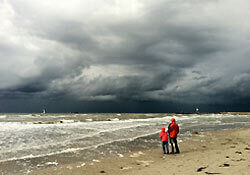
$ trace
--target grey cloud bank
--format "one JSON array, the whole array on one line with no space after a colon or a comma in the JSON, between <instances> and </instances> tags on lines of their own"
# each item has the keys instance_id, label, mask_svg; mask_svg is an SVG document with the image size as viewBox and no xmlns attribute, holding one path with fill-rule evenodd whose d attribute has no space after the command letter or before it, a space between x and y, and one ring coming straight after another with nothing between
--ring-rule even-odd
<instances>
[{"instance_id":1,"label":"grey cloud bank","mask_svg":"<svg viewBox=\"0 0 250 175\"><path fill-rule=\"evenodd\" d=\"M248 20L250 16L250 2L246 0L235 1L231 0L169 0L165 1L141 0L108 0L104 1L94 0L84 0L62 1L48 0L41 1L35 0L0 0L0 112L39 112L44 106L53 112L70 112L74 111L87 112L178 112L193 111L195 106L200 106L205 112L214 112L226 110L249 111L250 93L250 66L250 24Z\"/></svg>"}]
</instances>

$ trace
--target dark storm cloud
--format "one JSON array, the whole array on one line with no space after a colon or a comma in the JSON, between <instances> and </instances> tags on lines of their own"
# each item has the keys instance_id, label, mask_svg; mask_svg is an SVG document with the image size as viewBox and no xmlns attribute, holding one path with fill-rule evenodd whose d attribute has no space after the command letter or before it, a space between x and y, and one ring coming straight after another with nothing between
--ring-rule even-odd
<instances>
[{"instance_id":1,"label":"dark storm cloud","mask_svg":"<svg viewBox=\"0 0 250 175\"><path fill-rule=\"evenodd\" d=\"M169 72L163 72L161 73L152 75L151 77L143 75L127 76L120 78L117 77L113 78L107 77L109 78L97 78L91 81L88 85L91 89L89 93L85 93L85 91L81 92L77 92L77 94L89 94L94 93L91 95L95 96L110 95L115 95L116 99L119 100L137 100L135 101L147 100L152 101L152 99L144 95L145 93L150 92L158 91L163 89L170 83L174 82L176 77L179 75L179 72L167 73ZM96 89L95 92L91 90Z\"/></svg>"},{"instance_id":2,"label":"dark storm cloud","mask_svg":"<svg viewBox=\"0 0 250 175\"><path fill-rule=\"evenodd\" d=\"M174 104L193 105L207 105L214 104L221 105L235 102L239 104L250 99L250 95L248 91L250 85L249 70L248 66L250 62L249 58L250 52L249 48L250 26L247 21L250 16L247 0L243 0L238 3L232 0L206 1L193 0L189 1L180 0L156 1L125 1L81 1L77 0L71 1L33 1L29 0L11 1L0 1L0 57L1 61L0 70L0 93L2 100L15 98L19 99L30 98L34 101L43 99L44 104L53 98L54 103L63 99L74 102L91 102L91 104L102 102L122 103L127 104L148 102L152 103L166 103L174 109ZM233 8L237 5L237 9Z\"/></svg>"}]
</instances>

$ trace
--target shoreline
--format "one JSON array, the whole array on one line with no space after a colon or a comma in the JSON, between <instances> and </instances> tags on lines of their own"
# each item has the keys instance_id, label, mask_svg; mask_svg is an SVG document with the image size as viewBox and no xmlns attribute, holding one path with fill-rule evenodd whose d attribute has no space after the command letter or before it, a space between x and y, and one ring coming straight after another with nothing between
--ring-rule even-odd
<instances>
[{"instance_id":1,"label":"shoreline","mask_svg":"<svg viewBox=\"0 0 250 175\"><path fill-rule=\"evenodd\" d=\"M141 150L124 154L124 155L110 157L98 160L95 159L89 162L78 162L77 159L74 163L58 165L52 162L50 166L46 168L29 172L27 174L37 175L40 174L52 174L59 175L73 174L80 175L84 174L88 175L103 174L116 175L114 174L135 175L146 174L150 175L169 174L207 174L211 173L230 174L246 174L250 172L250 128L246 129L236 129L205 132L195 136L190 140L179 143L181 154L167 155L163 155L160 145L156 148L145 150Z\"/></svg>"}]
</instances>

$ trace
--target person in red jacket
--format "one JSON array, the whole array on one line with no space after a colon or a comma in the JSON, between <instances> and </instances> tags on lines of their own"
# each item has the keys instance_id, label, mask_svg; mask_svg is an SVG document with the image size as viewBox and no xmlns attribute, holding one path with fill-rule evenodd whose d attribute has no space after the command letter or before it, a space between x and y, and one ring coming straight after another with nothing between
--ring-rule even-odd
<instances>
[{"instance_id":1,"label":"person in red jacket","mask_svg":"<svg viewBox=\"0 0 250 175\"><path fill-rule=\"evenodd\" d=\"M166 154L169 154L169 150L168 139L168 134L165 130L165 128L162 128L162 130L160 134L160 139L161 137L162 143L163 153ZM167 153L166 153L165 146L167 150Z\"/></svg>"},{"instance_id":2,"label":"person in red jacket","mask_svg":"<svg viewBox=\"0 0 250 175\"><path fill-rule=\"evenodd\" d=\"M179 127L174 118L173 119L172 117L171 122L168 127L168 131L170 139L171 149L171 154L173 154L174 152L174 148L173 144L174 142L176 151L175 153L180 153L179 148L177 142L177 135L179 132Z\"/></svg>"}]
</instances>

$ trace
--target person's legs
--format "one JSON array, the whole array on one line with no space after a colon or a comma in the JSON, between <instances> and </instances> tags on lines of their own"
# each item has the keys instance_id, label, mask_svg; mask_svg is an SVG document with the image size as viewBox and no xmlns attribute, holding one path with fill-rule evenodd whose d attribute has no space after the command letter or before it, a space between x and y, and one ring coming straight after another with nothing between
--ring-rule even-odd
<instances>
[{"instance_id":1,"label":"person's legs","mask_svg":"<svg viewBox=\"0 0 250 175\"><path fill-rule=\"evenodd\" d=\"M174 138L173 140L175 144L176 153L180 153L178 146L177 139L178 138Z\"/></svg>"},{"instance_id":2,"label":"person's legs","mask_svg":"<svg viewBox=\"0 0 250 175\"><path fill-rule=\"evenodd\" d=\"M166 153L165 148L164 141L162 141L162 146L164 155Z\"/></svg>"},{"instance_id":3,"label":"person's legs","mask_svg":"<svg viewBox=\"0 0 250 175\"><path fill-rule=\"evenodd\" d=\"M170 138L171 149L171 153L175 153L174 152L173 139L174 138Z\"/></svg>"},{"instance_id":4,"label":"person's legs","mask_svg":"<svg viewBox=\"0 0 250 175\"><path fill-rule=\"evenodd\" d=\"M169 145L167 140L166 144L167 154L169 154Z\"/></svg>"}]
</instances>

